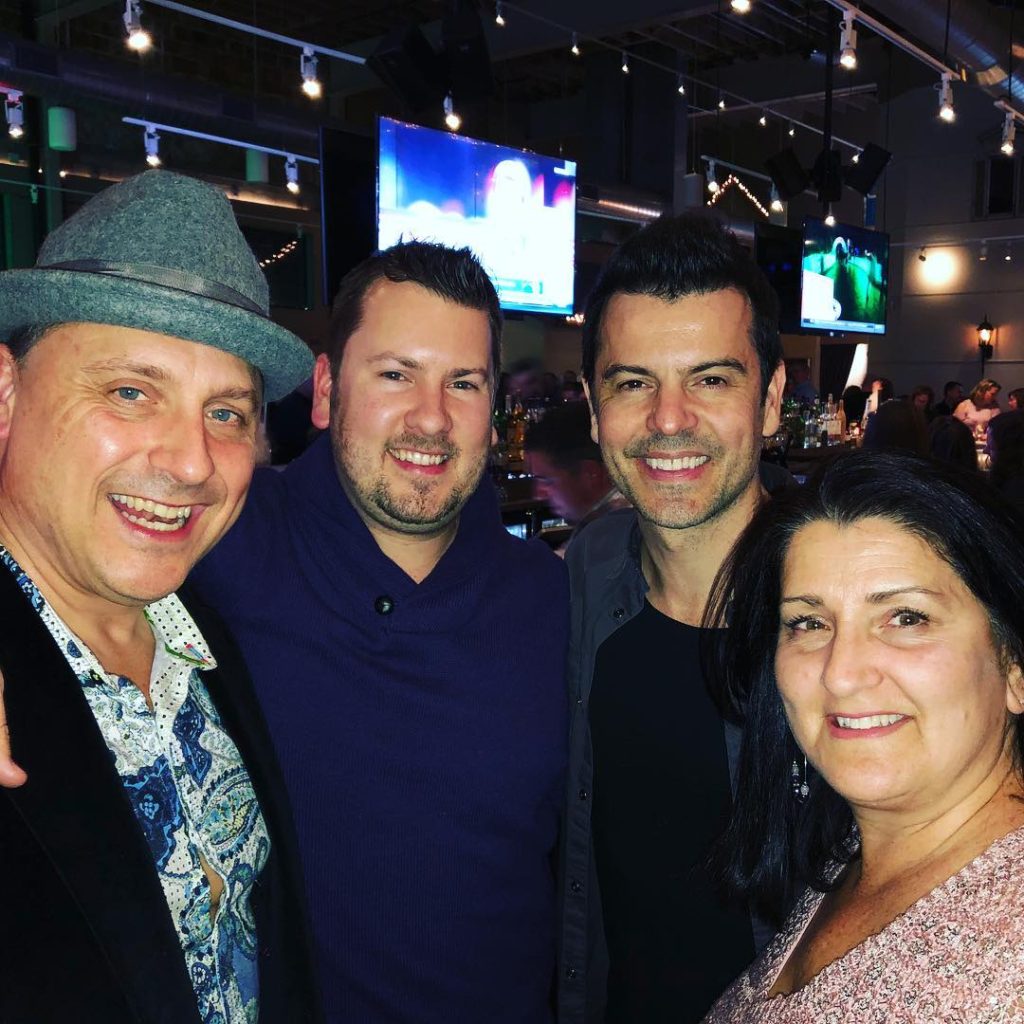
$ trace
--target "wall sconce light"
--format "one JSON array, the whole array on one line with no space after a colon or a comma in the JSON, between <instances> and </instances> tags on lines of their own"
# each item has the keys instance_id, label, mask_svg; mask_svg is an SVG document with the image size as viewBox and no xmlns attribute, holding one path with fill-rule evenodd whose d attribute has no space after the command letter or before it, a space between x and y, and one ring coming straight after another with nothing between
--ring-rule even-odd
<instances>
[{"instance_id":1,"label":"wall sconce light","mask_svg":"<svg viewBox=\"0 0 1024 1024\"><path fill-rule=\"evenodd\" d=\"M991 341L995 327L988 321L987 313L977 327L979 352L981 359L983 371L985 361L992 358L994 350Z\"/></svg>"}]
</instances>

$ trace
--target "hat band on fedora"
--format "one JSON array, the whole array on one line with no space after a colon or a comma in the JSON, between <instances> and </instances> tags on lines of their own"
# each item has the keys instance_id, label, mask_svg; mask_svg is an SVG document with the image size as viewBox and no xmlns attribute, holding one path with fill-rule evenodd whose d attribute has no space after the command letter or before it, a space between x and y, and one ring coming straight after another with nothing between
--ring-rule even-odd
<instances>
[{"instance_id":1,"label":"hat band on fedora","mask_svg":"<svg viewBox=\"0 0 1024 1024\"><path fill-rule=\"evenodd\" d=\"M267 319L269 315L260 305L247 296L228 286L185 272L156 265L116 262L92 259L83 259L38 266L38 270L56 270L89 273L120 278L158 286L210 299L214 301L233 306Z\"/></svg>"}]
</instances>

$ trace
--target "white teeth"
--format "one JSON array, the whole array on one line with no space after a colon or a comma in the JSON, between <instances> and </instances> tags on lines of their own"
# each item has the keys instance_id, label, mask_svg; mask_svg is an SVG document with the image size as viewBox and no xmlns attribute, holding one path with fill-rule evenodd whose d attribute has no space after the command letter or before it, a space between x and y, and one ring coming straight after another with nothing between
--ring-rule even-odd
<instances>
[{"instance_id":1,"label":"white teeth","mask_svg":"<svg viewBox=\"0 0 1024 1024\"><path fill-rule=\"evenodd\" d=\"M391 454L397 459L401 461L408 462L418 465L433 466L439 465L447 460L448 456L441 454L429 454L412 450L397 449L399 450L391 450Z\"/></svg>"},{"instance_id":2,"label":"white teeth","mask_svg":"<svg viewBox=\"0 0 1024 1024\"><path fill-rule=\"evenodd\" d=\"M836 721L840 728L858 730L864 730L892 725L902 720L905 716L897 714L887 714L853 718L836 715Z\"/></svg>"},{"instance_id":3,"label":"white teeth","mask_svg":"<svg viewBox=\"0 0 1024 1024\"><path fill-rule=\"evenodd\" d=\"M130 495L118 494L110 494L111 499L122 508L122 512L129 521L159 532L168 532L179 529L187 522L193 511L193 506L170 506L152 500ZM158 519L146 519L128 514L123 509L132 509L138 512L146 512ZM168 520L168 522L162 522L158 520Z\"/></svg>"},{"instance_id":4,"label":"white teeth","mask_svg":"<svg viewBox=\"0 0 1024 1024\"><path fill-rule=\"evenodd\" d=\"M157 532L171 532L180 529L187 519L183 518L171 523L167 523L156 520L145 520L129 514L125 514L125 518L131 522Z\"/></svg>"},{"instance_id":5,"label":"white teeth","mask_svg":"<svg viewBox=\"0 0 1024 1024\"><path fill-rule=\"evenodd\" d=\"M652 468L657 470L674 471L694 469L708 461L709 456L691 456L687 457L667 459L661 458L645 458L646 463Z\"/></svg>"}]
</instances>

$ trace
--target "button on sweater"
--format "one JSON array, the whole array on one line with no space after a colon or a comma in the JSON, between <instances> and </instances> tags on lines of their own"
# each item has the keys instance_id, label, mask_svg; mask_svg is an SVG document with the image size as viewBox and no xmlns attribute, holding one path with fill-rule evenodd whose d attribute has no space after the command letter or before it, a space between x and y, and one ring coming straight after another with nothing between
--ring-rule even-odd
<instances>
[{"instance_id":1,"label":"button on sweater","mask_svg":"<svg viewBox=\"0 0 1024 1024\"><path fill-rule=\"evenodd\" d=\"M300 841L327 1015L330 1021L460 1024L546 1022L554 965L554 899L551 867L566 758L567 708L563 677L568 621L565 568L543 545L515 540L502 527L494 489L486 479L462 511L456 537L432 573L418 585L382 553L338 482L326 435L284 472L258 471L241 519L194 572L194 582L228 622L245 653L285 774Z\"/></svg>"}]
</instances>

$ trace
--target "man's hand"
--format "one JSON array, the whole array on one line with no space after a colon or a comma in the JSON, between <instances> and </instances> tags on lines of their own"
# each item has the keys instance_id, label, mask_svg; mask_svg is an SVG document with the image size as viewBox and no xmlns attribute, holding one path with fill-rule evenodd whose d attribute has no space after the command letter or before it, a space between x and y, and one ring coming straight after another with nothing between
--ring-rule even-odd
<instances>
[{"instance_id":1,"label":"man's hand","mask_svg":"<svg viewBox=\"0 0 1024 1024\"><path fill-rule=\"evenodd\" d=\"M0 787L13 788L23 785L27 780L27 775L11 758L11 753L5 706L3 699L3 675L0 671Z\"/></svg>"}]
</instances>

